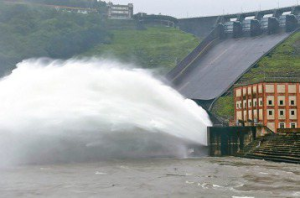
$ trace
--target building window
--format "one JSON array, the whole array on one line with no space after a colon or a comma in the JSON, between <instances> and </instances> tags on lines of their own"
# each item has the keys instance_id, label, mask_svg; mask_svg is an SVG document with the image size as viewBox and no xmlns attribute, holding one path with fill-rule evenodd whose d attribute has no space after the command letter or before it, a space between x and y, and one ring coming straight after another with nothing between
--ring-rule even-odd
<instances>
[{"instance_id":1,"label":"building window","mask_svg":"<svg viewBox=\"0 0 300 198\"><path fill-rule=\"evenodd\" d=\"M269 116L272 116L273 115L273 111L269 111Z\"/></svg>"},{"instance_id":2,"label":"building window","mask_svg":"<svg viewBox=\"0 0 300 198\"><path fill-rule=\"evenodd\" d=\"M296 128L296 124L295 123L291 123L291 128L295 129Z\"/></svg>"},{"instance_id":3,"label":"building window","mask_svg":"<svg viewBox=\"0 0 300 198\"><path fill-rule=\"evenodd\" d=\"M280 112L280 116L284 116L284 111L281 110Z\"/></svg>"},{"instance_id":4,"label":"building window","mask_svg":"<svg viewBox=\"0 0 300 198\"><path fill-rule=\"evenodd\" d=\"M263 106L263 101L260 101L260 106Z\"/></svg>"},{"instance_id":5,"label":"building window","mask_svg":"<svg viewBox=\"0 0 300 198\"><path fill-rule=\"evenodd\" d=\"M295 101L293 100L291 100L291 106L294 106L295 105Z\"/></svg>"},{"instance_id":6,"label":"building window","mask_svg":"<svg viewBox=\"0 0 300 198\"><path fill-rule=\"evenodd\" d=\"M280 100L280 104L281 106L284 105L284 101L282 100Z\"/></svg>"},{"instance_id":7,"label":"building window","mask_svg":"<svg viewBox=\"0 0 300 198\"><path fill-rule=\"evenodd\" d=\"M257 106L257 102L255 100L254 105L255 108Z\"/></svg>"},{"instance_id":8,"label":"building window","mask_svg":"<svg viewBox=\"0 0 300 198\"><path fill-rule=\"evenodd\" d=\"M253 106L252 105L252 102L249 102L249 107Z\"/></svg>"},{"instance_id":9,"label":"building window","mask_svg":"<svg viewBox=\"0 0 300 198\"><path fill-rule=\"evenodd\" d=\"M291 112L292 117L293 116L295 116L295 111L293 109Z\"/></svg>"},{"instance_id":10,"label":"building window","mask_svg":"<svg viewBox=\"0 0 300 198\"><path fill-rule=\"evenodd\" d=\"M236 104L237 110L239 108L239 104Z\"/></svg>"},{"instance_id":11,"label":"building window","mask_svg":"<svg viewBox=\"0 0 300 198\"><path fill-rule=\"evenodd\" d=\"M285 128L285 123L280 123L280 128L283 129Z\"/></svg>"},{"instance_id":12,"label":"building window","mask_svg":"<svg viewBox=\"0 0 300 198\"><path fill-rule=\"evenodd\" d=\"M269 100L268 103L269 105L273 105L273 101L271 100Z\"/></svg>"}]
</instances>

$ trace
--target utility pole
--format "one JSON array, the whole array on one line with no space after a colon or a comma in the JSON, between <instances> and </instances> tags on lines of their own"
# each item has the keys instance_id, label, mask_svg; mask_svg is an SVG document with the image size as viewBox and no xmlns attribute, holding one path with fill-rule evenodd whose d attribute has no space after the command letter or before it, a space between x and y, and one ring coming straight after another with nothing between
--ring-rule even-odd
<instances>
[{"instance_id":1,"label":"utility pole","mask_svg":"<svg viewBox=\"0 0 300 198\"><path fill-rule=\"evenodd\" d=\"M266 76L265 65L263 65L264 71L264 80L266 80Z\"/></svg>"}]
</instances>

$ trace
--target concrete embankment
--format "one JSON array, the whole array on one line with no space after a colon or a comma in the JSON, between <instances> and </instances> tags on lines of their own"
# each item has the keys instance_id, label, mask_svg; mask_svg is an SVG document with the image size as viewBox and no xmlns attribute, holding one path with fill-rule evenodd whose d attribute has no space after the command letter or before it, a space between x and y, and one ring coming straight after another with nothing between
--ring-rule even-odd
<instances>
[{"instance_id":1,"label":"concrete embankment","mask_svg":"<svg viewBox=\"0 0 300 198\"><path fill-rule=\"evenodd\" d=\"M267 136L258 138L238 153L238 156L243 157L255 159L261 159L263 160L279 162L294 163L300 164L300 132L296 132L294 133L286 133L269 135Z\"/></svg>"}]
</instances>

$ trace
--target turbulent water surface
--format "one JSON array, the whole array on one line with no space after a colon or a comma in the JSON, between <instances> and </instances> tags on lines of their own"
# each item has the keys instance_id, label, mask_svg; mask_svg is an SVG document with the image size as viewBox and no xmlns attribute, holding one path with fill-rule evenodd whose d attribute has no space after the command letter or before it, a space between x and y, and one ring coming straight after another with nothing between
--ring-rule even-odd
<instances>
[{"instance_id":1,"label":"turbulent water surface","mask_svg":"<svg viewBox=\"0 0 300 198\"><path fill-rule=\"evenodd\" d=\"M202 158L200 159L188 159L184 160L166 159L123 160L103 161L98 163L61 165L33 166L14 168L0 169L0 197L115 197L122 197L126 198L137 197L205 197L229 198L250 197L260 198L275 197L300 197L300 166L291 164L267 162L263 161L232 158Z\"/></svg>"}]
</instances>

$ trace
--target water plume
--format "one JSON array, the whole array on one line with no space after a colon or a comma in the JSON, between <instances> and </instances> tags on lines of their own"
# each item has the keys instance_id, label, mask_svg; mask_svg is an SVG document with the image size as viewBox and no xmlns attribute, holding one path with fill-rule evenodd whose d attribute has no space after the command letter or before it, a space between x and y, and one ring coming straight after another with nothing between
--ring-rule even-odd
<instances>
[{"instance_id":1,"label":"water plume","mask_svg":"<svg viewBox=\"0 0 300 198\"><path fill-rule=\"evenodd\" d=\"M32 59L21 62L11 74L0 80L0 159L3 164L67 162L119 157L142 157L171 155L175 156L187 154L186 145L190 144L207 145L206 128L210 123L208 116L204 110L196 105L193 101L186 99L170 87L153 77L151 72L116 62L96 59L84 60L70 60L64 61L44 59Z\"/></svg>"}]
</instances>

